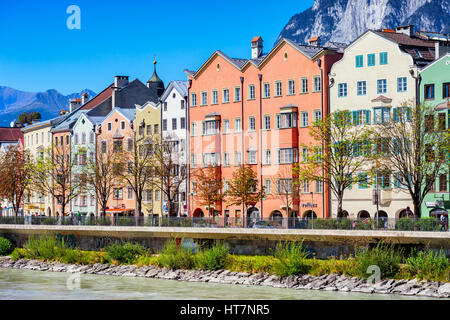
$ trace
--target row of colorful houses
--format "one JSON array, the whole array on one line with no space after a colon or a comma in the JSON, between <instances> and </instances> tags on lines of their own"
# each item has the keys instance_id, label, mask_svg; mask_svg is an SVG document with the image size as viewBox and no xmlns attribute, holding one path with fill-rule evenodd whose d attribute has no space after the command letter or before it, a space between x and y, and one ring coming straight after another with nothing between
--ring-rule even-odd
<instances>
[{"instance_id":1,"label":"row of colorful houses","mask_svg":"<svg viewBox=\"0 0 450 320\"><path fill-rule=\"evenodd\" d=\"M188 177L181 187L177 201L177 214L196 217L206 216L208 211L195 194L195 171L210 165L217 167L217 178L223 181L225 190L236 169L242 164L250 165L257 174L259 187L264 187L266 196L244 213L243 206L230 206L223 202L215 203L214 215L233 218L330 217L336 217L336 199L327 186L319 181L302 182L299 194L289 204L278 193L279 186L292 184L294 165L313 151L304 146L315 142L310 135L310 128L314 121L325 117L332 112L343 110L351 112L354 125L375 125L395 117L395 110L404 102L417 103L424 101L436 109L436 118L448 129L450 120L450 40L448 36L430 32L413 32L413 26L403 26L392 30L369 30L349 44L331 42L321 45L319 37L311 38L308 44L299 44L287 39L280 40L268 53L264 53L262 37L256 37L251 40L251 59L231 58L221 51L215 51L196 71L186 70L187 81L173 81L166 87L155 71L145 86L139 79L129 82L128 76L116 76L113 83L91 100L85 94L81 100L72 100L69 112L57 118L33 124L22 129L24 146L34 157L42 157L43 151L50 147L67 149L71 159L77 158L77 166L83 166L88 159L119 144L125 148L131 148L132 138L158 134L165 140L172 141L179 154L178 161L188 166ZM398 218L404 216L411 201L409 194L397 186L393 175L383 178L378 213L381 217ZM377 211L373 199L373 188L358 184L349 189L343 202L344 215L357 218L375 217ZM435 207L450 209L448 170L440 175L433 192L428 195L422 209L422 216L427 216ZM50 196L31 192L24 202L24 212L48 215L61 214L61 204ZM108 207L108 213L134 214L136 208L135 197L130 186L121 185L115 188ZM145 190L143 213L147 215L163 215L167 204L160 190ZM85 192L72 200L69 211L96 215L99 211L98 202L93 192Z\"/></svg>"}]
</instances>

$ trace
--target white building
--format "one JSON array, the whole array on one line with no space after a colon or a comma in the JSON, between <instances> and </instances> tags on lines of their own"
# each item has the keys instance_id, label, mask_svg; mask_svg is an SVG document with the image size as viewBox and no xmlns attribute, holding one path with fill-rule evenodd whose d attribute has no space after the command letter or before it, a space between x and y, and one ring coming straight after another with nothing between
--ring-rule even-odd
<instances>
[{"instance_id":1,"label":"white building","mask_svg":"<svg viewBox=\"0 0 450 320\"><path fill-rule=\"evenodd\" d=\"M179 164L186 164L187 158L187 113L187 81L172 81L165 90L160 99L162 110L162 119L161 123L162 127L162 136L164 140L172 142L176 153ZM177 201L178 203L178 217L188 213L188 198L186 194L187 186L187 178L184 184L183 182L180 187ZM166 208L165 202L162 208Z\"/></svg>"}]
</instances>

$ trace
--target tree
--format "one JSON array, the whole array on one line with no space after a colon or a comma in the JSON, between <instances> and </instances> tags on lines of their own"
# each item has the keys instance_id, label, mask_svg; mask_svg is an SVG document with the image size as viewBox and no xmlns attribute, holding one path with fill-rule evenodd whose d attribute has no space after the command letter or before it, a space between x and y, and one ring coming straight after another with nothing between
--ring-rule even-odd
<instances>
[{"instance_id":1,"label":"tree","mask_svg":"<svg viewBox=\"0 0 450 320\"><path fill-rule=\"evenodd\" d=\"M79 195L86 186L86 176L82 174L77 174L72 177L72 174L74 163L71 158L70 146L66 145L67 146L55 146L51 147L44 152L34 162L34 171L32 184L30 186L37 191L43 194L49 194L58 201L62 208L62 216L66 215L66 208L73 198Z\"/></svg>"},{"instance_id":2,"label":"tree","mask_svg":"<svg viewBox=\"0 0 450 320\"><path fill-rule=\"evenodd\" d=\"M370 180L365 176L357 174L361 171L370 169L371 153L370 151L371 147L370 141L371 131L368 126L364 125L353 125L360 122L352 123L351 113L347 111L338 111L330 114L322 120L317 120L310 129L310 134L314 141L308 145L304 145L311 153L305 161L301 161L295 170L300 180L315 181L320 181L329 187L336 197L338 205L337 217L342 217L342 206L345 190L354 183L358 182L370 184Z\"/></svg>"},{"instance_id":3,"label":"tree","mask_svg":"<svg viewBox=\"0 0 450 320\"><path fill-rule=\"evenodd\" d=\"M242 164L237 170L233 172L232 179L229 185L229 189L225 195L227 198L228 205L243 205L245 210L244 217L247 213L249 207L254 207L257 202L265 195L263 186L258 191L258 182L256 173L251 166ZM244 219L245 222L248 219Z\"/></svg>"},{"instance_id":4,"label":"tree","mask_svg":"<svg viewBox=\"0 0 450 320\"><path fill-rule=\"evenodd\" d=\"M38 112L24 112L20 114L17 119L17 123L22 123L22 124L26 123L31 124L33 120L38 119L36 120L40 120L41 118L41 114Z\"/></svg>"},{"instance_id":5,"label":"tree","mask_svg":"<svg viewBox=\"0 0 450 320\"><path fill-rule=\"evenodd\" d=\"M28 151L22 151L16 146L12 146L7 149L7 151L0 156L0 197L7 200L12 204L15 215L17 215L25 193L31 181L33 173L33 167L30 161L30 155Z\"/></svg>"},{"instance_id":6,"label":"tree","mask_svg":"<svg viewBox=\"0 0 450 320\"><path fill-rule=\"evenodd\" d=\"M445 118L443 124L435 120L435 110L431 107L423 104L412 107L405 103L399 107L393 109L393 121L385 121L375 130L376 150L374 159L376 167L383 173L394 173L394 178L398 186L406 188L410 195L414 206L414 214L418 219L421 215L420 207L425 197L432 189L439 174L444 170L448 171L450 144L450 137L449 130L445 128Z\"/></svg>"},{"instance_id":7,"label":"tree","mask_svg":"<svg viewBox=\"0 0 450 320\"><path fill-rule=\"evenodd\" d=\"M282 167L281 167L277 174L272 178L272 182L276 187L275 196L285 203L286 209L286 217L290 218L289 217L289 208L293 207L295 200L298 200L299 194L299 181L295 174L298 170L296 169L297 165L291 166L287 165Z\"/></svg>"},{"instance_id":8,"label":"tree","mask_svg":"<svg viewBox=\"0 0 450 320\"><path fill-rule=\"evenodd\" d=\"M187 167L185 163L181 163L181 153L179 150L180 145L178 141L159 141L154 138L154 151L153 155L154 159L154 174L156 178L154 185L154 188L160 189L165 199L167 199L168 212L169 216L176 216L176 208L175 204L177 201L181 185L186 182L187 174Z\"/></svg>"},{"instance_id":9,"label":"tree","mask_svg":"<svg viewBox=\"0 0 450 320\"><path fill-rule=\"evenodd\" d=\"M217 178L216 168L210 165L210 166L204 168L200 168L196 170L192 176L192 179L195 179L197 184L194 190L196 197L200 199L200 203L208 208L209 216L211 216L211 208L217 203L222 201L224 197L223 191L223 185L222 180Z\"/></svg>"}]
</instances>

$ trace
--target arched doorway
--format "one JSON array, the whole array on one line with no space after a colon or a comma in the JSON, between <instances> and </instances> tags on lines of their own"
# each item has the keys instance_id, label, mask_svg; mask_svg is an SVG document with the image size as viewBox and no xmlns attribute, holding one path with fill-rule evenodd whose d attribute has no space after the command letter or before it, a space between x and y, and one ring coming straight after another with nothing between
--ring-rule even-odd
<instances>
[{"instance_id":1,"label":"arched doorway","mask_svg":"<svg viewBox=\"0 0 450 320\"><path fill-rule=\"evenodd\" d=\"M383 210L379 210L377 215L377 212L376 211L374 216L379 228L388 228L388 214Z\"/></svg>"},{"instance_id":2,"label":"arched doorway","mask_svg":"<svg viewBox=\"0 0 450 320\"><path fill-rule=\"evenodd\" d=\"M308 210L303 213L303 218L312 219L312 218L316 219L317 217L316 213L312 210Z\"/></svg>"},{"instance_id":3,"label":"arched doorway","mask_svg":"<svg viewBox=\"0 0 450 320\"><path fill-rule=\"evenodd\" d=\"M408 209L402 209L404 210L400 211L398 218L413 218L414 216L413 212L411 211L406 210Z\"/></svg>"},{"instance_id":4,"label":"arched doorway","mask_svg":"<svg viewBox=\"0 0 450 320\"><path fill-rule=\"evenodd\" d=\"M193 216L195 218L203 218L204 216L204 215L203 211L199 208L198 208L194 211Z\"/></svg>"},{"instance_id":5,"label":"arched doorway","mask_svg":"<svg viewBox=\"0 0 450 320\"><path fill-rule=\"evenodd\" d=\"M349 216L349 215L348 211L344 210L343 209L341 213L338 213L337 218L348 218Z\"/></svg>"},{"instance_id":6,"label":"arched doorway","mask_svg":"<svg viewBox=\"0 0 450 320\"><path fill-rule=\"evenodd\" d=\"M282 224L283 217L282 213L278 210L275 210L271 212L270 216L270 220L274 221L277 224L281 226Z\"/></svg>"},{"instance_id":7,"label":"arched doorway","mask_svg":"<svg viewBox=\"0 0 450 320\"><path fill-rule=\"evenodd\" d=\"M290 209L289 213L288 226L290 228L295 228L297 226L298 222L298 212L294 210L292 212Z\"/></svg>"},{"instance_id":8,"label":"arched doorway","mask_svg":"<svg viewBox=\"0 0 450 320\"><path fill-rule=\"evenodd\" d=\"M358 214L358 216L357 214L358 219L364 219L369 218L370 220L370 214L369 212L365 210L361 210Z\"/></svg>"},{"instance_id":9,"label":"arched doorway","mask_svg":"<svg viewBox=\"0 0 450 320\"><path fill-rule=\"evenodd\" d=\"M252 227L256 222L260 220L260 212L258 208L254 207L247 209L247 227Z\"/></svg>"}]
</instances>

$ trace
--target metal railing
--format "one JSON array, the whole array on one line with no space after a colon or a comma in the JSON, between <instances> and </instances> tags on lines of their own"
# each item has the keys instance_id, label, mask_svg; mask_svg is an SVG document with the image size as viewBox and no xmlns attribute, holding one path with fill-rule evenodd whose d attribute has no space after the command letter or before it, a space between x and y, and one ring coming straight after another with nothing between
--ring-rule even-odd
<instances>
[{"instance_id":1,"label":"metal railing","mask_svg":"<svg viewBox=\"0 0 450 320\"><path fill-rule=\"evenodd\" d=\"M389 218L370 219L334 218L327 219L305 218L254 219L250 218L245 221L241 218L234 217L230 218L218 217L210 218L176 217L142 216L138 217L114 216L108 217L76 216L55 217L41 216L0 216L0 224L48 225L97 226L142 226L171 227L196 227L219 228L244 228L267 229L313 229L336 230L386 230L409 231L448 231L448 220L442 222L435 218L424 218L420 219L406 218L395 219Z\"/></svg>"}]
</instances>

